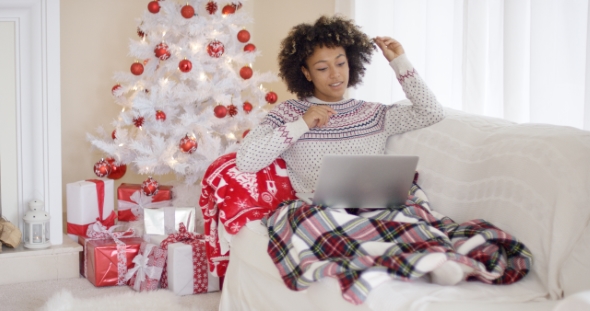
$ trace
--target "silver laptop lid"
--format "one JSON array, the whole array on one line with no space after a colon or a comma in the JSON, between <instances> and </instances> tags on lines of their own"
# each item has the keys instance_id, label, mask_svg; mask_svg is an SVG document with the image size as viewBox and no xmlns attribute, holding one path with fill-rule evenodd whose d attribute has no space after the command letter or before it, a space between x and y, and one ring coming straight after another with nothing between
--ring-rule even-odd
<instances>
[{"instance_id":1,"label":"silver laptop lid","mask_svg":"<svg viewBox=\"0 0 590 311\"><path fill-rule=\"evenodd\" d=\"M403 204L407 199L413 180L418 161L418 156L404 155L327 155L323 158L313 200L314 204L322 204L337 208L381 208Z\"/></svg>"}]
</instances>

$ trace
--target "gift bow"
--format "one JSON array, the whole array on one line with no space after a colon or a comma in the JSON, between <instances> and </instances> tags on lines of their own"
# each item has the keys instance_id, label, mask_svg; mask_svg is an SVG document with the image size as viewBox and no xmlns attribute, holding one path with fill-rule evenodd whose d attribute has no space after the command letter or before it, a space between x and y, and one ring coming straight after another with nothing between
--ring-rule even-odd
<instances>
[{"instance_id":1,"label":"gift bow","mask_svg":"<svg viewBox=\"0 0 590 311\"><path fill-rule=\"evenodd\" d=\"M125 276L125 282L132 278L135 273L137 273L133 288L137 291L140 291L141 285L146 279L146 277L152 279L158 279L161 275L163 271L163 267L148 266L149 259L149 255L155 246L154 244L147 244L143 254L139 254L133 259L134 267L127 272Z\"/></svg>"},{"instance_id":2,"label":"gift bow","mask_svg":"<svg viewBox=\"0 0 590 311\"><path fill-rule=\"evenodd\" d=\"M161 242L160 247L165 250L167 250L169 244L176 243L180 242L186 244L193 244L205 239L205 237L201 234L197 234L187 231L186 227L182 221L179 225L179 229L177 233L170 234L166 239Z\"/></svg>"},{"instance_id":3,"label":"gift bow","mask_svg":"<svg viewBox=\"0 0 590 311\"><path fill-rule=\"evenodd\" d=\"M143 209L148 208L154 208L167 207L171 205L171 200L167 200L155 202L152 201L153 197L142 195L140 190L133 193L130 197L130 201L122 200L118 200L118 207L119 211L126 210L131 210L134 216L138 217L143 214Z\"/></svg>"},{"instance_id":4,"label":"gift bow","mask_svg":"<svg viewBox=\"0 0 590 311\"><path fill-rule=\"evenodd\" d=\"M87 237L91 239L106 239L111 238L117 242L122 243L119 238L131 237L135 237L135 231L132 227L127 230L122 232L115 232L113 230L121 226L113 226L109 228L105 227L99 220L88 227L86 234Z\"/></svg>"},{"instance_id":5,"label":"gift bow","mask_svg":"<svg viewBox=\"0 0 590 311\"><path fill-rule=\"evenodd\" d=\"M135 236L135 231L132 227L123 232L114 232L115 227L116 228L120 226L114 226L108 229L98 221L88 227L87 234L88 239L106 239L110 238L113 239L117 246L117 258L118 262L117 266L118 274L118 280L117 285L125 285L125 276L127 272L126 244L118 238L131 237ZM86 261L84 270L86 275L87 268L86 267Z\"/></svg>"}]
</instances>

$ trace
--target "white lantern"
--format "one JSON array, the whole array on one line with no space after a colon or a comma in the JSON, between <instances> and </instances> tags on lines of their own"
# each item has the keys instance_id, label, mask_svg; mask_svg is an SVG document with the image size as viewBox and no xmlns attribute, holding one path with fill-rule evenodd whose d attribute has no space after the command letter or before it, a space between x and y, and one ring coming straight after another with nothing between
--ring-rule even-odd
<instances>
[{"instance_id":1,"label":"white lantern","mask_svg":"<svg viewBox=\"0 0 590 311\"><path fill-rule=\"evenodd\" d=\"M36 249L42 248L46 248L50 246L50 230L49 226L50 216L44 209L44 202L39 200L34 200L29 203L29 211L26 212L23 218L24 222L24 247Z\"/></svg>"}]
</instances>

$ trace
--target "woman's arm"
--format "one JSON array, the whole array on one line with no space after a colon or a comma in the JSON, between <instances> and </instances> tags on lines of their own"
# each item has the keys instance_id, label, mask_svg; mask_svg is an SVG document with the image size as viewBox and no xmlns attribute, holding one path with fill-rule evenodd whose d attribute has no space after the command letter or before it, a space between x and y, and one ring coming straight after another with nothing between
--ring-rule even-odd
<instances>
[{"instance_id":1,"label":"woman's arm","mask_svg":"<svg viewBox=\"0 0 590 311\"><path fill-rule=\"evenodd\" d=\"M245 172L254 173L268 166L303 135L310 130L302 117L294 109L287 101L280 104L265 117L259 126L249 132L242 142L240 147L237 152L236 163L238 170Z\"/></svg>"},{"instance_id":2,"label":"woman's arm","mask_svg":"<svg viewBox=\"0 0 590 311\"><path fill-rule=\"evenodd\" d=\"M437 100L434 94L418 74L415 69L406 56L400 43L393 39L386 37L378 37L374 40L382 51L384 56L390 63L402 88L412 105L407 105L393 104L388 110L386 119L388 130L391 134L401 133L429 126L438 122L444 119L444 110L441 104Z\"/></svg>"}]
</instances>

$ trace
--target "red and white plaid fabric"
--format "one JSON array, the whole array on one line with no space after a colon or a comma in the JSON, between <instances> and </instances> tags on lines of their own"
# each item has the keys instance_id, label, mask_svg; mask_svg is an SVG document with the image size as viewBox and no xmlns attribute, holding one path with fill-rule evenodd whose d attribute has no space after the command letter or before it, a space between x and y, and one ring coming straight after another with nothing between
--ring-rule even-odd
<instances>
[{"instance_id":1,"label":"red and white plaid fabric","mask_svg":"<svg viewBox=\"0 0 590 311\"><path fill-rule=\"evenodd\" d=\"M266 215L275 210L280 203L287 200L292 200L296 198L288 176L285 161L279 158L265 168L256 173L244 173L239 171L236 166L236 153L230 153L220 157L210 165L204 176L202 183L202 191L199 203L201 208L205 223L206 249L209 268L212 274L219 277L225 276L230 252L222 253L219 241L219 226L223 225L226 232L230 234L235 234L249 221L261 219Z\"/></svg>"}]
</instances>

